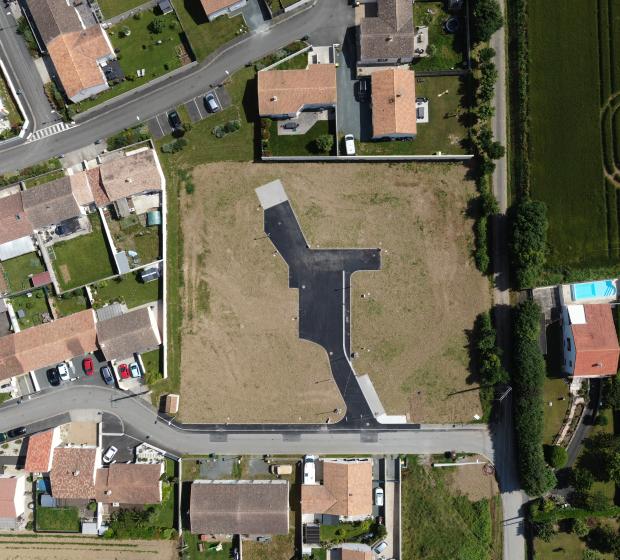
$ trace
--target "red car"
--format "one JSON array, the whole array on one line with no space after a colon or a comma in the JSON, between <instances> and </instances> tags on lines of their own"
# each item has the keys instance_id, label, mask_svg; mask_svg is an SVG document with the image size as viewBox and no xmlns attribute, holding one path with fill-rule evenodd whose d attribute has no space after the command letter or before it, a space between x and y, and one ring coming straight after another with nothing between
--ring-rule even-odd
<instances>
[{"instance_id":1,"label":"red car","mask_svg":"<svg viewBox=\"0 0 620 560\"><path fill-rule=\"evenodd\" d=\"M89 376L92 376L94 372L93 361L91 357L85 357L82 364L85 374Z\"/></svg>"},{"instance_id":2,"label":"red car","mask_svg":"<svg viewBox=\"0 0 620 560\"><path fill-rule=\"evenodd\" d=\"M126 379L130 378L130 372L127 364L123 363L119 365L118 369L120 376L122 379Z\"/></svg>"}]
</instances>

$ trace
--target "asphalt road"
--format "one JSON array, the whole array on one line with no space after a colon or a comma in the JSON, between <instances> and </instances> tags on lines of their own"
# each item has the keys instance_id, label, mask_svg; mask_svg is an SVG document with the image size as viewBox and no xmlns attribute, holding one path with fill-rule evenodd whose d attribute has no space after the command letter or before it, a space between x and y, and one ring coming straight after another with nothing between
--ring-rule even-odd
<instances>
[{"instance_id":1,"label":"asphalt road","mask_svg":"<svg viewBox=\"0 0 620 560\"><path fill-rule=\"evenodd\" d=\"M66 153L83 147L100 138L107 137L127 127L150 118L182 103L210 89L213 84L219 84L226 79L228 73L232 74L250 62L258 59L306 35L317 44L332 44L325 41L342 42L346 28L353 20L353 10L345 0L316 0L316 5L306 10L302 9L286 19L273 22L265 31L249 33L243 41L231 47L212 60L206 60L189 68L183 72L129 94L76 118L78 126L48 138L29 143L13 144L0 148L0 173L19 169L62 153ZM11 57L15 56L12 48L7 52Z\"/></svg>"},{"instance_id":2,"label":"asphalt road","mask_svg":"<svg viewBox=\"0 0 620 560\"><path fill-rule=\"evenodd\" d=\"M54 391L42 392L18 405L14 400L0 407L0 432L19 426L33 426L31 433L68 421L71 416L84 417L85 410L114 414L121 419L125 433L175 454L258 454L307 453L336 454L370 453L383 454L414 453L418 454L441 453L453 449L463 452L480 453L493 460L494 448L486 426L479 425L458 427L436 426L417 429L397 429L387 426L358 430L335 430L323 425L312 427L289 426L285 428L272 428L264 425L242 430L233 425L216 429L205 427L189 427L169 422L159 416L151 406L140 397L128 395L116 389L72 384L68 384Z\"/></svg>"},{"instance_id":3,"label":"asphalt road","mask_svg":"<svg viewBox=\"0 0 620 560\"><path fill-rule=\"evenodd\" d=\"M37 71L33 60L24 42L16 31L17 27L15 18L5 9L0 11L0 56L5 64L15 88L23 92L20 97L31 121L29 132L38 128L42 128L60 120L59 115L51 113L51 107L44 92L42 81ZM20 143L20 140L13 140L12 144Z\"/></svg>"},{"instance_id":4,"label":"asphalt road","mask_svg":"<svg viewBox=\"0 0 620 560\"><path fill-rule=\"evenodd\" d=\"M328 355L333 376L347 407L345 422L348 426L362 427L374 421L374 416L363 394L350 361L350 276L358 270L378 270L380 266L380 249L310 249L290 204L286 201L264 210L264 230L289 267L289 287L299 289L299 337L323 346Z\"/></svg>"}]
</instances>

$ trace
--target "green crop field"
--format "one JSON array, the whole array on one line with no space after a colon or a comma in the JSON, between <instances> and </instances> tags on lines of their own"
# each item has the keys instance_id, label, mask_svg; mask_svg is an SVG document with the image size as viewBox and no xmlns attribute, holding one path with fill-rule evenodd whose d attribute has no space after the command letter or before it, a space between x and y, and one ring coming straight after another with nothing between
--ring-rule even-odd
<instances>
[{"instance_id":1,"label":"green crop field","mask_svg":"<svg viewBox=\"0 0 620 560\"><path fill-rule=\"evenodd\" d=\"M617 110L620 106L620 72L614 52L614 45L618 45L620 28L611 26L620 17L620 0L571 0L565 10L557 10L551 3L537 2L528 4L528 31L530 58L531 174L531 195L548 205L550 252L547 265L555 268L562 266L581 268L614 264L620 261L620 246L617 190L620 186L619 118ZM558 36L579 37L579 41L557 41Z\"/></svg>"}]
</instances>

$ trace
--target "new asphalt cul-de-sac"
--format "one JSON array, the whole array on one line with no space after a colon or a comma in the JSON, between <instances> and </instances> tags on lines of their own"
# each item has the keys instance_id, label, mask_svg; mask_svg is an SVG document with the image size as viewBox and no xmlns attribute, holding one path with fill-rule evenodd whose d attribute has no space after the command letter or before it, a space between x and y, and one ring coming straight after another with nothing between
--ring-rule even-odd
<instances>
[{"instance_id":1,"label":"new asphalt cul-de-sac","mask_svg":"<svg viewBox=\"0 0 620 560\"><path fill-rule=\"evenodd\" d=\"M328 354L332 373L347 406L347 422L358 422L362 425L374 418L359 385L350 361L350 278L354 272L366 270L379 270L381 265L380 249L310 249L289 201L280 182L275 181L256 190L264 212L264 230L289 267L289 287L299 289L299 337L321 345Z\"/></svg>"}]
</instances>

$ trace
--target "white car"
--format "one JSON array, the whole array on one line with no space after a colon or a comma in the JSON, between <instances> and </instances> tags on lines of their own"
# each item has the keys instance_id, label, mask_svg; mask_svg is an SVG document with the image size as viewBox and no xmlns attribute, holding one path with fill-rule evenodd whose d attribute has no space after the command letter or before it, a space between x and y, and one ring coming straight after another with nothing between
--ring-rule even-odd
<instances>
[{"instance_id":1,"label":"white car","mask_svg":"<svg viewBox=\"0 0 620 560\"><path fill-rule=\"evenodd\" d=\"M64 381L68 381L71 379L70 375L70 371L68 365L65 362L57 364L57 370L61 380Z\"/></svg>"},{"instance_id":2,"label":"white car","mask_svg":"<svg viewBox=\"0 0 620 560\"><path fill-rule=\"evenodd\" d=\"M110 463L118 451L118 449L114 446L110 446L106 451L101 460L105 463Z\"/></svg>"},{"instance_id":3,"label":"white car","mask_svg":"<svg viewBox=\"0 0 620 560\"><path fill-rule=\"evenodd\" d=\"M130 373L131 377L136 378L141 376L141 373L139 365L135 362L132 362L129 367L130 367Z\"/></svg>"},{"instance_id":4,"label":"white car","mask_svg":"<svg viewBox=\"0 0 620 560\"><path fill-rule=\"evenodd\" d=\"M384 492L382 488L380 487L376 487L374 493L375 501L375 505L378 506L383 506L384 504Z\"/></svg>"},{"instance_id":5,"label":"white car","mask_svg":"<svg viewBox=\"0 0 620 560\"><path fill-rule=\"evenodd\" d=\"M387 547L388 546L386 541L382 541L376 545L372 550L377 555L381 554Z\"/></svg>"},{"instance_id":6,"label":"white car","mask_svg":"<svg viewBox=\"0 0 620 560\"><path fill-rule=\"evenodd\" d=\"M312 455L308 455L304 457L304 484L316 484L315 469L315 461L316 457Z\"/></svg>"},{"instance_id":7,"label":"white car","mask_svg":"<svg viewBox=\"0 0 620 560\"><path fill-rule=\"evenodd\" d=\"M355 155L356 154L354 137L352 134L348 134L344 136L345 143L345 147L346 155L351 156Z\"/></svg>"}]
</instances>

